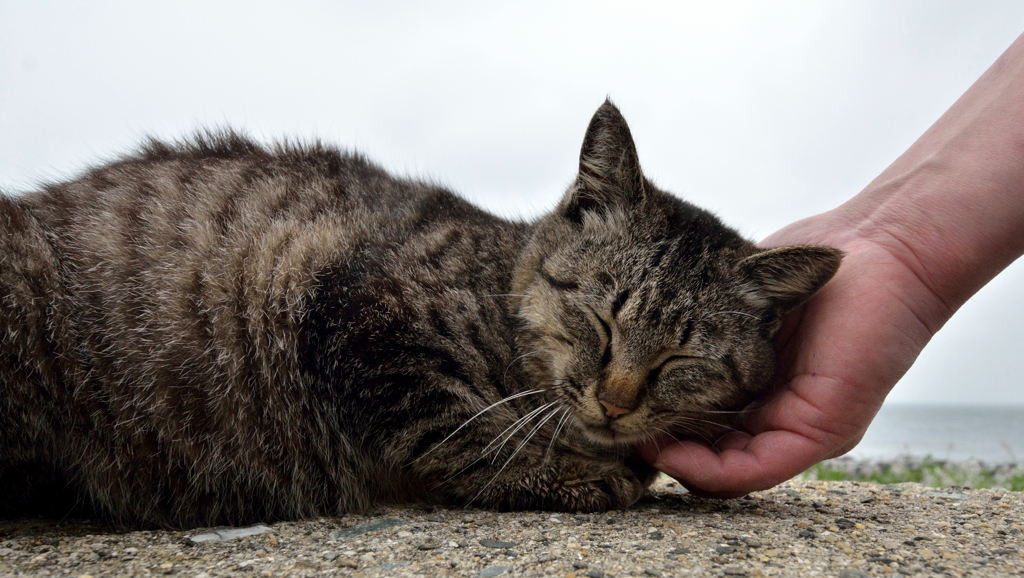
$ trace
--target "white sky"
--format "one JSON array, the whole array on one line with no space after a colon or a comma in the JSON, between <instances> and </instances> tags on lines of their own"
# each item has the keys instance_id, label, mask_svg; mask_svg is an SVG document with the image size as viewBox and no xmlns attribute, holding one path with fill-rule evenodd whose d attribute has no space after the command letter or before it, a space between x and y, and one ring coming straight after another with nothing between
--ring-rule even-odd
<instances>
[{"instance_id":1,"label":"white sky","mask_svg":"<svg viewBox=\"0 0 1024 578\"><path fill-rule=\"evenodd\" d=\"M68 2L0 0L0 187L10 192L29 190L40 181L59 179L124 151L148 134L172 138L202 126L233 125L261 138L315 137L361 150L396 172L434 179L502 215L531 217L551 207L573 176L583 132L593 110L610 94L630 122L645 171L663 187L713 211L756 240L789 222L831 208L855 194L923 132L1024 29L1024 3L1015 1L818 2L746 1L724 2L396 2L229 2ZM913 402L1024 403L1024 268L1018 263L970 301L935 339L889 400Z\"/></svg>"}]
</instances>

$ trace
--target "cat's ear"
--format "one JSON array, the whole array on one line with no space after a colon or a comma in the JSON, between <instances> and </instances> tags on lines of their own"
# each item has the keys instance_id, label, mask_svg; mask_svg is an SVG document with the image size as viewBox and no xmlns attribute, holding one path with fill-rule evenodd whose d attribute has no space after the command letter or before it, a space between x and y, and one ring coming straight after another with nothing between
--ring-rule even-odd
<instances>
[{"instance_id":1,"label":"cat's ear","mask_svg":"<svg viewBox=\"0 0 1024 578\"><path fill-rule=\"evenodd\" d=\"M843 255L839 250L822 246L790 246L767 250L746 258L738 264L738 270L749 290L748 295L755 305L781 313L785 313L807 300L831 279L838 269Z\"/></svg>"},{"instance_id":2,"label":"cat's ear","mask_svg":"<svg viewBox=\"0 0 1024 578\"><path fill-rule=\"evenodd\" d=\"M619 110L608 100L593 115L586 132L581 151L578 176L561 203L560 211L567 219L580 224L586 212L604 213L610 208L616 206L626 208L639 202L644 197L644 180L636 150L628 125Z\"/></svg>"}]
</instances>

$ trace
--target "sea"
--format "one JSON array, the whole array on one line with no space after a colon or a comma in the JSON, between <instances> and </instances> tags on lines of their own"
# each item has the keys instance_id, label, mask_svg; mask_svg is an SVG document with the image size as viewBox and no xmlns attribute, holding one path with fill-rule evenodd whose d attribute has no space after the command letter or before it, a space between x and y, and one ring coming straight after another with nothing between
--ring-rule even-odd
<instances>
[{"instance_id":1,"label":"sea","mask_svg":"<svg viewBox=\"0 0 1024 578\"><path fill-rule=\"evenodd\" d=\"M883 461L905 456L918 457L929 456L937 460L956 461L979 460L988 464L1019 463L1024 461L1024 406L976 406L887 404L882 407L859 445L847 455L858 459Z\"/></svg>"}]
</instances>

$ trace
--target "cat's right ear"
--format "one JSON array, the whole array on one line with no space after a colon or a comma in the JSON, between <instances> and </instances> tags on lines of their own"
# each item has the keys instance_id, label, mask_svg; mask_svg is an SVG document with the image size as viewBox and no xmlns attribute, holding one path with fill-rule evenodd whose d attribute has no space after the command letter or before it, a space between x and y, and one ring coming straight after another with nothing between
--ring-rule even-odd
<instances>
[{"instance_id":1,"label":"cat's right ear","mask_svg":"<svg viewBox=\"0 0 1024 578\"><path fill-rule=\"evenodd\" d=\"M559 208L562 215L572 222L582 223L586 212L603 214L613 207L629 208L644 198L644 179L633 140L627 124L620 111L607 99L593 116L586 132L581 151L578 176L563 199Z\"/></svg>"}]
</instances>

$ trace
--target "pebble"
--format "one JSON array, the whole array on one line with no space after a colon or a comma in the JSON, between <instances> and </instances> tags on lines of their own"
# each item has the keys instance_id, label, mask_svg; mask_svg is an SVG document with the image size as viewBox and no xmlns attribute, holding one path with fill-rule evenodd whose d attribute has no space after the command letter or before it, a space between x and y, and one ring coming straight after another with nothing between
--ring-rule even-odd
<instances>
[{"instance_id":1,"label":"pebble","mask_svg":"<svg viewBox=\"0 0 1024 578\"><path fill-rule=\"evenodd\" d=\"M492 578L496 576L500 575L511 570L512 568L508 566L493 566L482 570L478 575L483 578Z\"/></svg>"},{"instance_id":2,"label":"pebble","mask_svg":"<svg viewBox=\"0 0 1024 578\"><path fill-rule=\"evenodd\" d=\"M271 528L264 525L257 525L255 526L236 528L222 528L191 536L189 540L193 543L230 540L252 536L271 532Z\"/></svg>"},{"instance_id":3,"label":"pebble","mask_svg":"<svg viewBox=\"0 0 1024 578\"><path fill-rule=\"evenodd\" d=\"M336 563L340 566L349 568L353 569L357 569L359 566L358 562L350 557L342 556L336 559Z\"/></svg>"},{"instance_id":4,"label":"pebble","mask_svg":"<svg viewBox=\"0 0 1024 578\"><path fill-rule=\"evenodd\" d=\"M369 532L386 529L408 524L406 520L395 518L383 518L377 520L334 531L329 534L329 538L337 540L346 540Z\"/></svg>"},{"instance_id":5,"label":"pebble","mask_svg":"<svg viewBox=\"0 0 1024 578\"><path fill-rule=\"evenodd\" d=\"M482 539L478 541L482 546L490 548L498 548L507 549L515 547L518 544L511 542L489 539Z\"/></svg>"}]
</instances>

